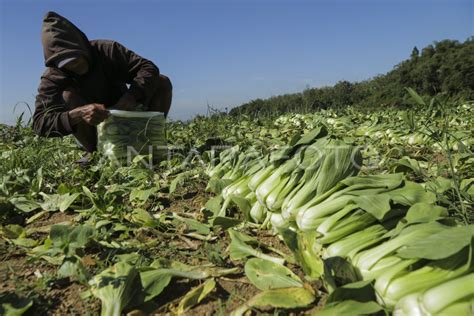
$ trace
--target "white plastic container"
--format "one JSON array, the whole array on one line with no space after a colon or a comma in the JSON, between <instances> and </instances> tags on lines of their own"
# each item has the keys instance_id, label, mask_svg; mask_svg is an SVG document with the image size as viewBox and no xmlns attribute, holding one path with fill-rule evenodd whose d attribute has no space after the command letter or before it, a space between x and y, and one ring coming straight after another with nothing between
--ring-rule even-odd
<instances>
[{"instance_id":1,"label":"white plastic container","mask_svg":"<svg viewBox=\"0 0 474 316\"><path fill-rule=\"evenodd\" d=\"M110 110L110 115L105 121L98 125L98 147L101 152L114 162L122 163L129 163L138 155L151 155L153 163L157 163L166 157L167 151L165 118L162 112L130 111Z\"/></svg>"}]
</instances>

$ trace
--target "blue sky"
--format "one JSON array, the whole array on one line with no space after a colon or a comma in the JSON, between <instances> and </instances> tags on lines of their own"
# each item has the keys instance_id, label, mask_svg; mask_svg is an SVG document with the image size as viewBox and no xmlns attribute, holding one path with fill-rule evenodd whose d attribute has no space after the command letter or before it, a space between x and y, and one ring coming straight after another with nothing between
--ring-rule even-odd
<instances>
[{"instance_id":1,"label":"blue sky","mask_svg":"<svg viewBox=\"0 0 474 316\"><path fill-rule=\"evenodd\" d=\"M174 98L170 118L187 119L198 113L205 113L207 103L216 108L229 108L259 97L263 98L284 93L301 91L307 87L317 87L334 84L340 80L358 81L385 73L402 60L408 58L413 47L421 48L436 41L447 39L465 40L474 34L472 1L468 0L363 0L359 1L247 0L232 1L226 0L119 1L2 0L0 6L0 74L0 122L11 123L22 108L13 113L13 108L17 102L25 102L34 107L34 98L44 66L40 37L42 17L49 10L55 11L69 19L85 32L89 39L113 39L156 63L162 72L170 77L174 86Z\"/></svg>"}]
</instances>

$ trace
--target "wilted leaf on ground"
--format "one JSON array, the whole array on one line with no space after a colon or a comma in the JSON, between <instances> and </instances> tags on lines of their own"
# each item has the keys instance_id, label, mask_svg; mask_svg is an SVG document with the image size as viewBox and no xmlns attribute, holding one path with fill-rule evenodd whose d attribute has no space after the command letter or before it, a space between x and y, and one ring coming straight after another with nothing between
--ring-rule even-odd
<instances>
[{"instance_id":1,"label":"wilted leaf on ground","mask_svg":"<svg viewBox=\"0 0 474 316\"><path fill-rule=\"evenodd\" d=\"M9 199L9 202L15 206L18 209L24 212L30 212L37 209L41 207L41 206L38 202L28 199L25 197L14 197Z\"/></svg>"},{"instance_id":2,"label":"wilted leaf on ground","mask_svg":"<svg viewBox=\"0 0 474 316\"><path fill-rule=\"evenodd\" d=\"M302 287L303 285L300 279L291 270L280 264L260 258L250 258L245 265L245 273L247 277L258 289L263 290L292 287Z\"/></svg>"},{"instance_id":3,"label":"wilted leaf on ground","mask_svg":"<svg viewBox=\"0 0 474 316\"><path fill-rule=\"evenodd\" d=\"M261 292L244 304L232 312L233 316L243 315L248 310L252 308L284 308L286 309L301 308L309 306L316 299L312 292L305 288L300 287L292 288L284 288L268 290Z\"/></svg>"},{"instance_id":4,"label":"wilted leaf on ground","mask_svg":"<svg viewBox=\"0 0 474 316\"><path fill-rule=\"evenodd\" d=\"M136 295L140 294L142 291L140 283L140 279L138 275L138 271L132 266L124 262L120 262L103 271L91 279L89 283L91 287L91 291L93 295L101 300L102 304L101 315L106 316L121 316L124 308L132 302Z\"/></svg>"},{"instance_id":5,"label":"wilted leaf on ground","mask_svg":"<svg viewBox=\"0 0 474 316\"><path fill-rule=\"evenodd\" d=\"M178 315L183 313L194 306L200 303L208 294L214 290L216 283L214 279L208 279L202 284L188 292L181 300L178 306L177 311Z\"/></svg>"},{"instance_id":6,"label":"wilted leaf on ground","mask_svg":"<svg viewBox=\"0 0 474 316\"><path fill-rule=\"evenodd\" d=\"M231 239L231 243L229 247L230 256L231 260L241 260L250 256L268 260L278 263L282 264L286 261L281 258L271 256L253 248L253 247L247 244L246 242L254 241L254 239L249 236L239 232L233 229L229 229L228 231Z\"/></svg>"}]
</instances>

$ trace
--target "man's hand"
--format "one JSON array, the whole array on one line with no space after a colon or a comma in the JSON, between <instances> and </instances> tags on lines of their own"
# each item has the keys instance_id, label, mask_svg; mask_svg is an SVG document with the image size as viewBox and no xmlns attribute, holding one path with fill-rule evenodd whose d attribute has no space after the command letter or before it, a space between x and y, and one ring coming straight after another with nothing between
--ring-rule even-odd
<instances>
[{"instance_id":1,"label":"man's hand","mask_svg":"<svg viewBox=\"0 0 474 316\"><path fill-rule=\"evenodd\" d=\"M136 108L137 104L135 97L130 93L126 92L113 107L114 109L121 110L130 111Z\"/></svg>"},{"instance_id":2,"label":"man's hand","mask_svg":"<svg viewBox=\"0 0 474 316\"><path fill-rule=\"evenodd\" d=\"M84 122L90 125L97 125L106 119L110 114L103 104L93 103L76 108L68 112L71 125L75 125L81 122Z\"/></svg>"}]
</instances>

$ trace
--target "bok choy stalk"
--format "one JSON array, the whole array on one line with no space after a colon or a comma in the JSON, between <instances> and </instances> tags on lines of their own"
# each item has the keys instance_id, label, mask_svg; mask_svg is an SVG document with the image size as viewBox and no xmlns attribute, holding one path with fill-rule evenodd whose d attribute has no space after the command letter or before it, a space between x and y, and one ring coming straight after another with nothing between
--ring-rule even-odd
<instances>
[{"instance_id":1,"label":"bok choy stalk","mask_svg":"<svg viewBox=\"0 0 474 316\"><path fill-rule=\"evenodd\" d=\"M279 212L279 209L272 207L276 204L276 200L279 194L286 186L290 179L290 175L284 175L280 178L279 183L275 185L267 196L264 201L265 205L269 211L275 212Z\"/></svg>"},{"instance_id":2,"label":"bok choy stalk","mask_svg":"<svg viewBox=\"0 0 474 316\"><path fill-rule=\"evenodd\" d=\"M328 199L321 203L311 207L307 209L302 208L297 214L296 218L296 222L299 228L303 231L311 230L316 229L319 225L320 220L339 211L345 207L352 200L352 196L348 195L343 195L338 198Z\"/></svg>"},{"instance_id":3,"label":"bok choy stalk","mask_svg":"<svg viewBox=\"0 0 474 316\"><path fill-rule=\"evenodd\" d=\"M228 199L231 195L236 195L241 196L243 197L249 193L250 193L250 190L248 186L249 177L245 176L231 184L223 189L222 194L222 195L224 199Z\"/></svg>"},{"instance_id":4,"label":"bok choy stalk","mask_svg":"<svg viewBox=\"0 0 474 316\"><path fill-rule=\"evenodd\" d=\"M242 168L243 175L251 177L252 176L261 170L265 168L268 162L268 159L264 157L258 156L259 157L255 157L249 156L251 157L246 157L246 160L244 161L243 170Z\"/></svg>"},{"instance_id":5,"label":"bok choy stalk","mask_svg":"<svg viewBox=\"0 0 474 316\"><path fill-rule=\"evenodd\" d=\"M217 165L213 168L208 171L207 173L210 178L220 178L224 176L224 174L228 172L232 166L231 166L230 162L226 161L228 162L222 162Z\"/></svg>"},{"instance_id":6,"label":"bok choy stalk","mask_svg":"<svg viewBox=\"0 0 474 316\"><path fill-rule=\"evenodd\" d=\"M283 201L281 207L280 206L282 216L286 219L289 220L294 221L297 208L292 209L288 207L288 205L296 195L300 194L300 193L305 187L306 183L304 179L304 174L302 178L299 182L287 195L283 197Z\"/></svg>"},{"instance_id":7,"label":"bok choy stalk","mask_svg":"<svg viewBox=\"0 0 474 316\"><path fill-rule=\"evenodd\" d=\"M472 298L467 298L460 301L456 302L439 312L439 315L449 315L466 316L470 316L474 314L474 298L470 297Z\"/></svg>"},{"instance_id":8,"label":"bok choy stalk","mask_svg":"<svg viewBox=\"0 0 474 316\"><path fill-rule=\"evenodd\" d=\"M373 225L361 231L357 232L345 237L344 238L333 243L326 249L326 257L340 257L352 259L355 254L362 250L380 242L380 241L384 239L383 236L387 231L382 225Z\"/></svg>"},{"instance_id":9,"label":"bok choy stalk","mask_svg":"<svg viewBox=\"0 0 474 316\"><path fill-rule=\"evenodd\" d=\"M362 163L362 158L360 150L352 146L349 146L341 142L337 142L332 145L321 166L317 173L316 196L326 192L332 188L343 179L357 174L358 173Z\"/></svg>"},{"instance_id":10,"label":"bok choy stalk","mask_svg":"<svg viewBox=\"0 0 474 316\"><path fill-rule=\"evenodd\" d=\"M298 164L300 157L296 156L291 159L286 161L282 164L267 178L257 187L256 191L257 198L261 204L265 204L266 198L274 188L286 180L288 182L288 175L295 170L298 166Z\"/></svg>"},{"instance_id":11,"label":"bok choy stalk","mask_svg":"<svg viewBox=\"0 0 474 316\"><path fill-rule=\"evenodd\" d=\"M224 202L222 207L219 213L219 216L225 216L225 212L231 201L234 196L245 198L250 201L248 197L252 196L252 200L256 200L256 196L250 189L248 185L250 180L253 175L259 171L263 167L260 164L250 163L251 165L240 178L236 180L222 190L222 195Z\"/></svg>"},{"instance_id":12,"label":"bok choy stalk","mask_svg":"<svg viewBox=\"0 0 474 316\"><path fill-rule=\"evenodd\" d=\"M361 230L373 224L377 220L372 215L362 210L358 209L351 212L342 218L341 219L333 220L334 215L330 217L319 225L317 232L323 235L323 236L319 238L320 243L325 244L332 243L346 236ZM330 224L326 225L327 221Z\"/></svg>"},{"instance_id":13,"label":"bok choy stalk","mask_svg":"<svg viewBox=\"0 0 474 316\"><path fill-rule=\"evenodd\" d=\"M432 222L409 226L404 229L395 237L373 248L361 252L354 257L353 264L355 266L360 270L361 274L363 274L372 269L373 266L381 259L392 254L400 248L418 240L440 232L448 228L447 227L436 222Z\"/></svg>"},{"instance_id":14,"label":"bok choy stalk","mask_svg":"<svg viewBox=\"0 0 474 316\"><path fill-rule=\"evenodd\" d=\"M266 201L266 205L269 210L273 212L277 212L281 210L282 205L285 198L287 196L297 187L300 180L304 172L300 169L296 169L290 176L288 182L281 182L285 184L281 188L279 184L274 190L273 189L267 197Z\"/></svg>"},{"instance_id":15,"label":"bok choy stalk","mask_svg":"<svg viewBox=\"0 0 474 316\"><path fill-rule=\"evenodd\" d=\"M223 175L219 174L218 178L234 180L240 179L239 178L244 175L249 175L254 173L262 168L265 164L266 158L258 159L260 154L250 150L251 151L242 152L235 154L230 161L228 167ZM239 149L238 145L236 150L240 150ZM234 147L230 149L234 150Z\"/></svg>"},{"instance_id":16,"label":"bok choy stalk","mask_svg":"<svg viewBox=\"0 0 474 316\"><path fill-rule=\"evenodd\" d=\"M361 275L364 280L371 280L376 279L383 275L386 275L386 272L398 268L402 269L407 266L410 266L417 263L417 259L410 260L404 259L394 255L390 255L379 260L370 270L366 271L359 271Z\"/></svg>"},{"instance_id":17,"label":"bok choy stalk","mask_svg":"<svg viewBox=\"0 0 474 316\"><path fill-rule=\"evenodd\" d=\"M272 213L270 218L271 224L273 229L277 232L278 229L287 228L290 226L290 223L284 219L281 215L281 214L276 213Z\"/></svg>"},{"instance_id":18,"label":"bok choy stalk","mask_svg":"<svg viewBox=\"0 0 474 316\"><path fill-rule=\"evenodd\" d=\"M282 203L282 210L285 210L288 214L294 205L304 204L304 202L312 198L316 191L316 187L315 183L316 179L316 175L322 164L327 153L324 148L317 148L317 146L311 146L304 151L304 157L299 167L304 172L300 184L300 188L292 194L286 196ZM288 218L290 216L284 216Z\"/></svg>"},{"instance_id":19,"label":"bok choy stalk","mask_svg":"<svg viewBox=\"0 0 474 316\"><path fill-rule=\"evenodd\" d=\"M234 146L234 147L227 149L223 151L219 154L219 158L220 162L215 166L213 168L209 168L209 169L207 173L209 177L221 177L230 170L232 169L234 164L235 164L236 158L240 150L240 146Z\"/></svg>"},{"instance_id":20,"label":"bok choy stalk","mask_svg":"<svg viewBox=\"0 0 474 316\"><path fill-rule=\"evenodd\" d=\"M394 312L394 316L403 316L414 315L418 316L441 315L471 315L474 309L474 272L461 277L445 282L428 290L423 293L417 293L406 296L399 301L396 306Z\"/></svg>"},{"instance_id":21,"label":"bok choy stalk","mask_svg":"<svg viewBox=\"0 0 474 316\"><path fill-rule=\"evenodd\" d=\"M210 177L222 177L229 168L230 164L227 160L226 162L221 161L215 165L212 165L212 163L209 165L206 171L206 174ZM217 162L218 159L216 158L211 162Z\"/></svg>"},{"instance_id":22,"label":"bok choy stalk","mask_svg":"<svg viewBox=\"0 0 474 316\"><path fill-rule=\"evenodd\" d=\"M303 205L329 191L340 181L346 178L357 174L361 163L361 155L359 150L351 146L341 145L337 143L333 143L324 153L324 157L320 166L311 178L307 180L302 188L291 199L284 202L282 206L282 212L285 218L291 219L296 217L299 210ZM319 161L314 162L319 164Z\"/></svg>"},{"instance_id":23,"label":"bok choy stalk","mask_svg":"<svg viewBox=\"0 0 474 316\"><path fill-rule=\"evenodd\" d=\"M226 173L224 175L222 178L225 179L235 180L241 177L243 172L243 168L242 167L243 163L246 158L246 157L245 153L241 153L238 157L238 158L234 166Z\"/></svg>"},{"instance_id":24,"label":"bok choy stalk","mask_svg":"<svg viewBox=\"0 0 474 316\"><path fill-rule=\"evenodd\" d=\"M264 206L262 205L257 201L252 205L252 207L250 211L250 216L254 221L256 223L263 223L267 215L267 213Z\"/></svg>"},{"instance_id":25,"label":"bok choy stalk","mask_svg":"<svg viewBox=\"0 0 474 316\"><path fill-rule=\"evenodd\" d=\"M470 256L470 247L466 247L454 255L444 259L433 261L422 267L413 271L410 269L403 268L398 270L391 269L377 278L374 287L376 291L379 302L389 306L393 306L402 298L412 293L422 292L430 288L447 281L465 274L469 271L471 263Z\"/></svg>"},{"instance_id":26,"label":"bok choy stalk","mask_svg":"<svg viewBox=\"0 0 474 316\"><path fill-rule=\"evenodd\" d=\"M338 222L349 214L352 213L353 210L357 208L357 205L351 203L349 204L348 204L342 209L338 212L332 215L327 218L318 226L317 231L319 234L323 235L329 232L333 227L337 225Z\"/></svg>"},{"instance_id":27,"label":"bok choy stalk","mask_svg":"<svg viewBox=\"0 0 474 316\"><path fill-rule=\"evenodd\" d=\"M238 196L244 198L251 193L249 189L248 190L247 182L245 182L245 179L241 179L244 181L238 181L224 188L222 195L224 200L223 201L221 208L216 216L220 217L224 217L226 216L226 212L230 205L231 205L233 195L234 196Z\"/></svg>"},{"instance_id":28,"label":"bok choy stalk","mask_svg":"<svg viewBox=\"0 0 474 316\"><path fill-rule=\"evenodd\" d=\"M334 214L348 204L358 197L369 195L374 195L391 190L402 184L403 179L401 174L388 174L386 175L350 177L342 180L330 190L308 202L298 210L296 212L296 220L298 227L302 230L310 230L318 227L315 222L324 217Z\"/></svg>"},{"instance_id":29,"label":"bok choy stalk","mask_svg":"<svg viewBox=\"0 0 474 316\"><path fill-rule=\"evenodd\" d=\"M282 202L281 209L283 216L287 219L294 220L295 211L298 209L298 206L302 205L316 195L316 179L317 173L323 163L325 156L325 151L320 151L317 156L312 158L312 160L308 163L307 152L300 167L304 172L300 181L296 188L289 194L285 196Z\"/></svg>"},{"instance_id":30,"label":"bok choy stalk","mask_svg":"<svg viewBox=\"0 0 474 316\"><path fill-rule=\"evenodd\" d=\"M248 184L250 189L255 192L258 186L269 177L271 173L275 170L276 166L274 164L270 164L259 171L253 175Z\"/></svg>"}]
</instances>

